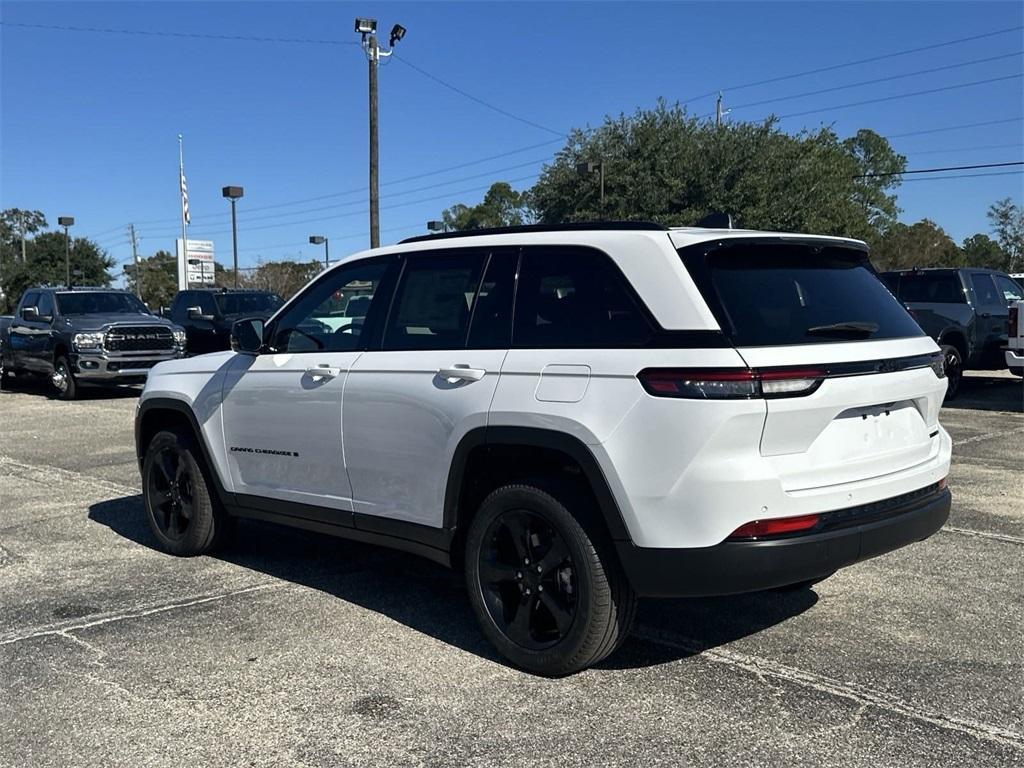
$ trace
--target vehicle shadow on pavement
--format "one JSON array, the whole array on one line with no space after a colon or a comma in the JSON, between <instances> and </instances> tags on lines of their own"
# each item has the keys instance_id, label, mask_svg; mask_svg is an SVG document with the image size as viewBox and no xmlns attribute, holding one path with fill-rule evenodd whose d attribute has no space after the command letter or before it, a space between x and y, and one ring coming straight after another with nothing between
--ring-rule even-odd
<instances>
[{"instance_id":1,"label":"vehicle shadow on pavement","mask_svg":"<svg viewBox=\"0 0 1024 768\"><path fill-rule=\"evenodd\" d=\"M954 409L1015 412L1019 413L1024 412L1024 386L1020 377L970 375L963 378L956 398L943 404L943 408Z\"/></svg>"},{"instance_id":2,"label":"vehicle shadow on pavement","mask_svg":"<svg viewBox=\"0 0 1024 768\"><path fill-rule=\"evenodd\" d=\"M94 400L138 398L142 391L142 384L133 385L99 386L86 384L79 387L77 400ZM52 399L58 399L56 390L42 377L28 377L23 375L5 382L3 393L35 395Z\"/></svg>"},{"instance_id":3,"label":"vehicle shadow on pavement","mask_svg":"<svg viewBox=\"0 0 1024 768\"><path fill-rule=\"evenodd\" d=\"M229 546L210 556L288 582L309 587L384 615L412 629L497 663L505 663L482 636L468 601L462 575L420 557L362 543L256 521L240 521ZM812 589L786 593L764 593L726 598L642 601L636 630L617 653L599 666L605 669L632 669L676 661L758 632L808 610L818 600ZM156 550L156 540L147 525L141 494L98 502L89 508L89 518L136 543Z\"/></svg>"}]
</instances>

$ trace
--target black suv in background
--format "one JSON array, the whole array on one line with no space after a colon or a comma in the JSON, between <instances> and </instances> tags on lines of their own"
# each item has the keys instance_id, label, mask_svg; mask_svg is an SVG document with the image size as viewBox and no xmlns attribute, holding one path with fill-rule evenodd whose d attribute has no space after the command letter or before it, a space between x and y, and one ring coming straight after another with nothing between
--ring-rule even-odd
<instances>
[{"instance_id":1,"label":"black suv in background","mask_svg":"<svg viewBox=\"0 0 1024 768\"><path fill-rule=\"evenodd\" d=\"M997 370L1006 368L1007 325L1010 305L1021 299L1024 292L1019 284L1003 272L979 268L932 268L885 272L880 277L896 298L902 302L924 331L938 343L944 352L948 381L947 400L955 397L963 370Z\"/></svg>"},{"instance_id":2,"label":"black suv in background","mask_svg":"<svg viewBox=\"0 0 1024 768\"><path fill-rule=\"evenodd\" d=\"M172 321L185 329L187 337L187 349L189 354L201 354L230 349L230 330L234 322L243 318L269 318L284 302L280 295L267 291L219 288L215 289L191 289L178 292L166 314Z\"/></svg>"}]
</instances>

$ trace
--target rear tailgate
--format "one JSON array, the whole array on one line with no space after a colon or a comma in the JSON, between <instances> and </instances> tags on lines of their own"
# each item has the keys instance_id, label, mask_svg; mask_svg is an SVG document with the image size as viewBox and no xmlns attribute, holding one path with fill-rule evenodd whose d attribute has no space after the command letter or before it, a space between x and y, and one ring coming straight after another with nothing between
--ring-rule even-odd
<instances>
[{"instance_id":1,"label":"rear tailgate","mask_svg":"<svg viewBox=\"0 0 1024 768\"><path fill-rule=\"evenodd\" d=\"M765 373L803 371L814 384L803 391L766 397L767 410L760 443L760 454L769 458L787 492L795 493L866 480L904 471L929 460L939 451L938 413L946 388L937 347L875 276L864 251L845 241L801 241L761 238L728 240L681 250L682 256L722 326L749 367Z\"/></svg>"}]
</instances>

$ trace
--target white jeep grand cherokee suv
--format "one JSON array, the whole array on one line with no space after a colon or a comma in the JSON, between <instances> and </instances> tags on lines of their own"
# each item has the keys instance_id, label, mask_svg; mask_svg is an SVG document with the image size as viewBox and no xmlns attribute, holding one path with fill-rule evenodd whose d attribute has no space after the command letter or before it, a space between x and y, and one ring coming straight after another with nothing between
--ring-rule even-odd
<instances>
[{"instance_id":1,"label":"white jeep grand cherokee suv","mask_svg":"<svg viewBox=\"0 0 1024 768\"><path fill-rule=\"evenodd\" d=\"M471 602L486 636L513 664L543 675L565 675L599 662L625 640L639 597L723 595L820 581L842 567L926 538L945 523L951 502L945 485L952 443L937 419L946 386L939 349L876 278L861 241L736 230L674 229L631 223L533 227L421 237L353 256L322 272L268 321L243 320L232 330L233 351L159 364L150 375L137 412L136 437L148 519L161 547L177 555L199 555L217 543L232 516L264 519L397 548L463 569ZM359 322L336 328L330 318L355 296L368 307Z\"/></svg>"}]
</instances>

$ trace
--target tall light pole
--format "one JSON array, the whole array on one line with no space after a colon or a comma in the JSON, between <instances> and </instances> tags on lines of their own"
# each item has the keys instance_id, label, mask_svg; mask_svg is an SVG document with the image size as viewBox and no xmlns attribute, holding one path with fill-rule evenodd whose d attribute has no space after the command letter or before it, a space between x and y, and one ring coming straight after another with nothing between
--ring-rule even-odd
<instances>
[{"instance_id":1,"label":"tall light pole","mask_svg":"<svg viewBox=\"0 0 1024 768\"><path fill-rule=\"evenodd\" d=\"M323 244L325 248L325 268L329 267L329 239L325 236L314 235L309 237L309 242L316 245Z\"/></svg>"},{"instance_id":2,"label":"tall light pole","mask_svg":"<svg viewBox=\"0 0 1024 768\"><path fill-rule=\"evenodd\" d=\"M238 186L226 186L222 188L222 196L229 199L231 204L233 253L234 288L238 289L238 259L237 236L236 209L236 201L244 196L244 191L242 187Z\"/></svg>"},{"instance_id":3,"label":"tall light pole","mask_svg":"<svg viewBox=\"0 0 1024 768\"><path fill-rule=\"evenodd\" d=\"M380 60L386 59L392 55L394 47L406 34L406 29L398 24L394 25L390 34L388 50L381 50L376 36L377 20L367 18L355 18L355 31L361 34L362 46L369 63L369 194L370 240L371 249L379 246L379 181L378 142L378 86L377 73Z\"/></svg>"},{"instance_id":4,"label":"tall light pole","mask_svg":"<svg viewBox=\"0 0 1024 768\"><path fill-rule=\"evenodd\" d=\"M64 228L65 238L66 264L66 282L65 287L71 288L70 250L70 243L68 229L70 226L74 225L75 221L73 217L67 216L60 216L57 223Z\"/></svg>"}]
</instances>

